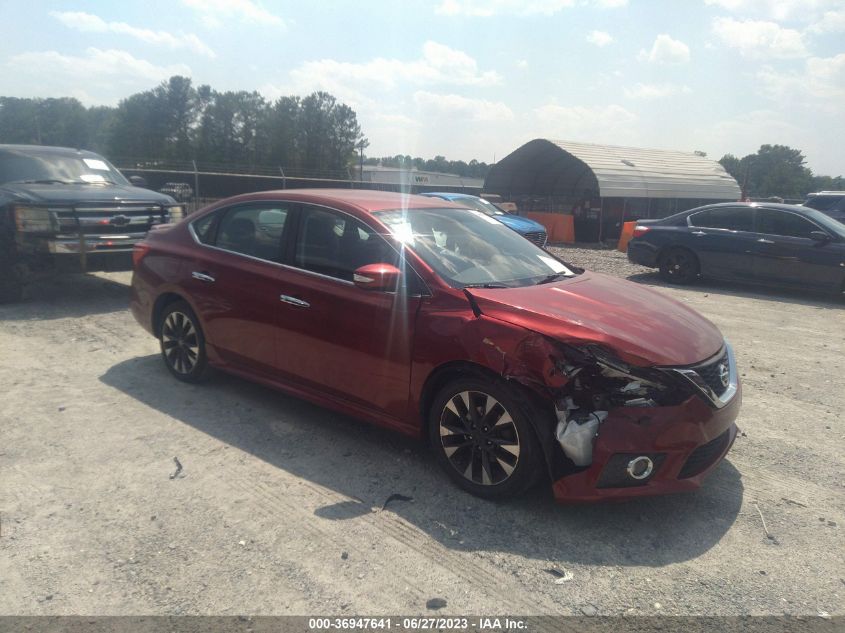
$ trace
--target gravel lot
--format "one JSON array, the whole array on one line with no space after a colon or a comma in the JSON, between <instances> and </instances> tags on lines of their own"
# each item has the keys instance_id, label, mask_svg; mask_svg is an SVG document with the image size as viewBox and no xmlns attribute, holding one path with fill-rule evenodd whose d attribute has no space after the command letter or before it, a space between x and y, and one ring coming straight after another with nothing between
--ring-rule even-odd
<instances>
[{"instance_id":1,"label":"gravel lot","mask_svg":"<svg viewBox=\"0 0 845 633\"><path fill-rule=\"evenodd\" d=\"M735 345L745 386L740 435L731 453L698 493L589 507L556 505L544 488L513 504L494 504L470 497L448 484L424 446L233 377L218 375L206 386L187 386L171 379L158 358L156 342L137 326L127 310L129 273L67 277L32 288L24 304L0 307L0 614L419 614L433 597L447 601L440 614L845 614L845 430L841 416L845 403L845 304L823 297L714 284L662 289L706 314ZM612 251L565 247L560 253L573 263L659 287L658 277ZM414 499L382 505L395 492ZM560 583L550 569L572 577Z\"/></svg>"}]
</instances>

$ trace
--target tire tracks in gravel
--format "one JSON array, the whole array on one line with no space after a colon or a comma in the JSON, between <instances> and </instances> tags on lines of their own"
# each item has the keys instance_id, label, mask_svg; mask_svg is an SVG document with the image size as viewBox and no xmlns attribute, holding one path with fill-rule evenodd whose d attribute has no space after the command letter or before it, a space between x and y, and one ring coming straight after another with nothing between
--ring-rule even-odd
<instances>
[{"instance_id":1,"label":"tire tracks in gravel","mask_svg":"<svg viewBox=\"0 0 845 633\"><path fill-rule=\"evenodd\" d=\"M512 576L490 565L473 560L470 554L458 554L441 545L392 512L372 510L356 519L377 533L389 538L474 589L479 587L479 579L487 579L482 590L500 607L503 613L563 613L559 603L549 601L539 602L535 594L530 601L521 597L525 594L523 586L519 591L512 591ZM321 528L310 512L304 511L302 504L264 483L246 477L231 464L223 465L220 480L223 484L236 488L254 501L253 505L265 518L289 522L292 516L296 517L297 530L305 533L316 542L336 544L339 550L360 551L353 539L340 537L332 530ZM330 492L300 479L298 483L313 497L326 501L326 506L342 502L360 502L360 500ZM392 570L393 579L390 584L396 586L397 576L413 591L422 605L430 597L416 580L397 570Z\"/></svg>"}]
</instances>

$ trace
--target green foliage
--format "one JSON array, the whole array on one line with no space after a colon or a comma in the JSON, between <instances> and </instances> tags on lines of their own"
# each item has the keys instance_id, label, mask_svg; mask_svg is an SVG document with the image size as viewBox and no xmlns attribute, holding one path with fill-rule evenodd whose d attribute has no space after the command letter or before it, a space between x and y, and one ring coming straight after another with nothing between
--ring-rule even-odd
<instances>
[{"instance_id":1,"label":"green foliage","mask_svg":"<svg viewBox=\"0 0 845 633\"><path fill-rule=\"evenodd\" d=\"M392 157L367 157L364 162L368 165L379 165L384 167L409 169L414 168L419 170L452 174L469 178L485 178L490 168L488 164L474 159L468 162L462 161L451 161L442 156L437 156L433 159L413 158L409 155L396 155Z\"/></svg>"},{"instance_id":2,"label":"green foliage","mask_svg":"<svg viewBox=\"0 0 845 633\"><path fill-rule=\"evenodd\" d=\"M736 179L743 191L744 196L755 198L779 197L786 199L802 199L810 192L825 189L841 189L845 184L842 177L814 176L811 170L805 166L805 159L801 151L784 145L770 145L766 144L761 146L757 152L739 159L731 154L726 154L719 161L729 174Z\"/></svg>"},{"instance_id":3,"label":"green foliage","mask_svg":"<svg viewBox=\"0 0 845 633\"><path fill-rule=\"evenodd\" d=\"M153 89L131 95L114 107L85 107L75 99L23 99L0 97L0 143L59 145L95 150L113 159L189 161L246 165L277 165L292 173L344 172L356 156L356 147L366 142L354 111L328 93L316 92L304 98L283 96L272 104L255 91L219 92L204 84L195 88L189 78L174 76Z\"/></svg>"}]
</instances>

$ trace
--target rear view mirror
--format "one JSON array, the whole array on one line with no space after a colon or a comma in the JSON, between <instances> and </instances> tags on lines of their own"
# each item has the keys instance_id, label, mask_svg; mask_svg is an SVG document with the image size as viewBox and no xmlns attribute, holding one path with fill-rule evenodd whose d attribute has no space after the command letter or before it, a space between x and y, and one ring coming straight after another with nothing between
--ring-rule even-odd
<instances>
[{"instance_id":1,"label":"rear view mirror","mask_svg":"<svg viewBox=\"0 0 845 633\"><path fill-rule=\"evenodd\" d=\"M378 263L363 266L354 271L353 278L354 284L361 289L393 292L397 290L401 277L401 271L393 265L385 263Z\"/></svg>"},{"instance_id":2,"label":"rear view mirror","mask_svg":"<svg viewBox=\"0 0 845 633\"><path fill-rule=\"evenodd\" d=\"M146 179L141 176L134 175L129 177L129 181L133 186L145 188L147 187L147 183Z\"/></svg>"},{"instance_id":3,"label":"rear view mirror","mask_svg":"<svg viewBox=\"0 0 845 633\"><path fill-rule=\"evenodd\" d=\"M810 234L810 238L817 242L825 243L830 241L831 239L830 235L823 231L812 231Z\"/></svg>"}]
</instances>

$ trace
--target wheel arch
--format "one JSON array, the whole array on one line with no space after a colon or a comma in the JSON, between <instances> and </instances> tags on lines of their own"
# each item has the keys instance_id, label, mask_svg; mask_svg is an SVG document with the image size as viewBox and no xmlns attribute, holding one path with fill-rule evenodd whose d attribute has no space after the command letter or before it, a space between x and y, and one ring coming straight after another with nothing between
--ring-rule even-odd
<instances>
[{"instance_id":1,"label":"wheel arch","mask_svg":"<svg viewBox=\"0 0 845 633\"><path fill-rule=\"evenodd\" d=\"M481 364L465 360L447 362L431 371L424 384L420 399L420 417L421 421L420 434L428 443L428 428L431 423L430 410L436 396L443 387L451 381L469 375L502 383L511 388L515 396L527 410L530 425L540 446L546 470L551 477L555 470L553 466L555 461L553 441L556 419L554 415L554 404L550 398L544 398L534 390L513 379L508 379Z\"/></svg>"},{"instance_id":2,"label":"wheel arch","mask_svg":"<svg viewBox=\"0 0 845 633\"><path fill-rule=\"evenodd\" d=\"M175 292L164 292L156 300L153 306L151 317L151 323L154 335L157 339L160 336L163 314L168 305L181 301L190 304L185 297Z\"/></svg>"}]
</instances>

